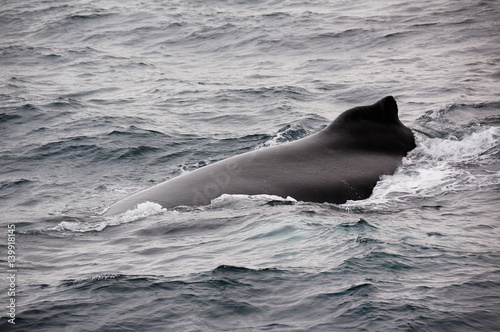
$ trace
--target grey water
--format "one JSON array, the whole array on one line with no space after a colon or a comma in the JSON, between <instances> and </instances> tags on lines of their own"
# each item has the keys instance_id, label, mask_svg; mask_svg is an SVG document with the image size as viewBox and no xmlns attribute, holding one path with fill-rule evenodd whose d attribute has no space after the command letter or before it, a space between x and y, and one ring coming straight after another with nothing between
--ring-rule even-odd
<instances>
[{"instance_id":1,"label":"grey water","mask_svg":"<svg viewBox=\"0 0 500 332\"><path fill-rule=\"evenodd\" d=\"M1 0L0 5L0 157L1 331L494 331L500 329L500 23L499 1L434 1L214 0L156 1L76 0L54 1ZM373 103L388 94L397 98L400 120L414 131L417 143L394 175L382 177L370 198L338 205L279 200L266 196L223 195L204 207L168 210L149 203L116 217L101 217L101 213L115 201L144 188L234 155L298 139L319 131L347 108ZM15 295L10 295L8 239L9 225L15 225ZM8 304L15 299L14 319Z\"/></svg>"}]
</instances>

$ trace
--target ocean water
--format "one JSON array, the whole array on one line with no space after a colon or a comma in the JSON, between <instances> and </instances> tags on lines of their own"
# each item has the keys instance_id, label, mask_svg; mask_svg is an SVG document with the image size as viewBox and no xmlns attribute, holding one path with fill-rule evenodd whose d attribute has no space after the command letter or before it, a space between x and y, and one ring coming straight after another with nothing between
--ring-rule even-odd
<instances>
[{"instance_id":1,"label":"ocean water","mask_svg":"<svg viewBox=\"0 0 500 332\"><path fill-rule=\"evenodd\" d=\"M105 1L87 0L45 1L0 0L0 233L2 276L0 285L1 331L500 331L500 33L500 3L496 1L367 1L239 0ZM319 131L347 108L372 103L389 94L397 99L401 121L413 130L418 144L394 175L382 177L370 198L340 205L311 203L265 196L223 195L204 207L168 210L149 202L120 216L100 217L107 206L131 193L230 156L298 139Z\"/></svg>"}]
</instances>

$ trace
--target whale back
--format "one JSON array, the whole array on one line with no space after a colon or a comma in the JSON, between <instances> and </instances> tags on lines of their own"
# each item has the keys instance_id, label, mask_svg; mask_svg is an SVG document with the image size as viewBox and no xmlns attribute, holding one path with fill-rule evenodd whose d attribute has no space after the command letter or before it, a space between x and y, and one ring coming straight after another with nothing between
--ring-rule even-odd
<instances>
[{"instance_id":1,"label":"whale back","mask_svg":"<svg viewBox=\"0 0 500 332\"><path fill-rule=\"evenodd\" d=\"M344 112L321 132L299 140L246 153L211 164L181 175L132 195L117 202L110 207L105 215L122 213L146 201L155 202L166 208L174 208L180 206L197 206L210 204L211 200L223 194L239 194L252 195L263 194L276 195L284 198L290 196L298 200L321 203L326 202L341 204L350 199L363 199L369 197L381 175L394 173L401 162L402 156L415 147L415 142L412 132L399 121L397 105L393 97L388 96L372 105L353 108Z\"/></svg>"}]
</instances>

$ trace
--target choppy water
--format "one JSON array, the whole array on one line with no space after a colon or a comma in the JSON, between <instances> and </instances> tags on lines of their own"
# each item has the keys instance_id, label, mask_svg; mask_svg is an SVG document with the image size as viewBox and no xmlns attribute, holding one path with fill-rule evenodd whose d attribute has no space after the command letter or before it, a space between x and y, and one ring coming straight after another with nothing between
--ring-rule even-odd
<instances>
[{"instance_id":1,"label":"choppy water","mask_svg":"<svg viewBox=\"0 0 500 332\"><path fill-rule=\"evenodd\" d=\"M0 2L0 188L2 243L1 330L35 331L492 331L500 328L500 68L500 4L496 1L383 1L181 1L130 2L120 1L24 1L4 0ZM106 218L98 216L112 202L145 187L236 154L292 140L317 132L343 111L354 106L370 104L388 94L397 97L402 122L414 130L418 143L394 176L383 177L369 199L338 205L287 201L270 203L271 197L222 196L206 207L167 212L150 203L124 215ZM8 224L16 225L16 325L8 323L7 241Z\"/></svg>"}]
</instances>

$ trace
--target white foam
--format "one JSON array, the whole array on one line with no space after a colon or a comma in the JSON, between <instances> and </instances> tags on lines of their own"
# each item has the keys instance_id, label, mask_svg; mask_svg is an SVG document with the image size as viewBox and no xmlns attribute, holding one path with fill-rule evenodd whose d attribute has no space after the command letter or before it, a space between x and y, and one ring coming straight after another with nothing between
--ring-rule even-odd
<instances>
[{"instance_id":1,"label":"white foam","mask_svg":"<svg viewBox=\"0 0 500 332\"><path fill-rule=\"evenodd\" d=\"M219 197L212 200L210 206L211 207L218 207L216 208L231 206L235 207L240 206L247 206L256 204L261 205L270 202L282 202L286 203L288 202L293 203L297 202L294 198L290 197L284 198L274 195L262 194L256 195L234 194L224 194Z\"/></svg>"},{"instance_id":2,"label":"white foam","mask_svg":"<svg viewBox=\"0 0 500 332\"><path fill-rule=\"evenodd\" d=\"M500 128L480 129L461 138L451 137L446 139L436 138L418 138L417 147L408 154L394 175L388 176L382 176L368 199L359 201L350 201L340 206L347 209L364 208L382 210L401 207L401 204L415 198L419 199L437 196L452 192L471 190L477 190L484 186L500 184L500 172L495 173L482 169L478 166L494 163L496 159L494 156L500 148Z\"/></svg>"},{"instance_id":3,"label":"white foam","mask_svg":"<svg viewBox=\"0 0 500 332\"><path fill-rule=\"evenodd\" d=\"M442 160L450 162L458 162L473 161L481 157L482 154L488 150L498 145L499 139L499 128L488 128L490 129L474 132L459 139L453 136L447 139L438 139L440 138L429 139L422 142L420 144L415 151L429 156L437 160Z\"/></svg>"},{"instance_id":4,"label":"white foam","mask_svg":"<svg viewBox=\"0 0 500 332\"><path fill-rule=\"evenodd\" d=\"M80 222L68 221L63 221L50 230L57 231L86 232L95 231L99 232L106 228L106 227L129 223L148 217L148 216L160 214L166 212L167 210L157 203L150 202L146 202L137 205L135 209L126 211L126 212L118 215L106 217L98 217L93 219Z\"/></svg>"},{"instance_id":5,"label":"white foam","mask_svg":"<svg viewBox=\"0 0 500 332\"><path fill-rule=\"evenodd\" d=\"M159 204L152 202L148 201L137 205L136 209L130 210L118 216L125 223L134 221L143 218L153 215L156 215L166 211L168 211Z\"/></svg>"}]
</instances>

